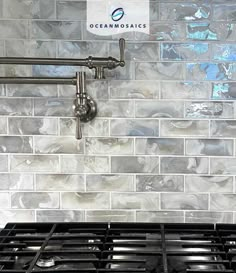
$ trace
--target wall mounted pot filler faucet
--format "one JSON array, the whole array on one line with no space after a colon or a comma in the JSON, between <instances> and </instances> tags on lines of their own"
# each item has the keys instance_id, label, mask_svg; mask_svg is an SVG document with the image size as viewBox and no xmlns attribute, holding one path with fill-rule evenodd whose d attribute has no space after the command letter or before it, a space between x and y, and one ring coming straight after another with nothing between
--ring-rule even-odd
<instances>
[{"instance_id":1,"label":"wall mounted pot filler faucet","mask_svg":"<svg viewBox=\"0 0 236 273\"><path fill-rule=\"evenodd\" d=\"M75 77L70 78L56 77L0 77L0 84L42 84L46 85L49 84L72 85L76 85L76 97L73 104L73 108L74 114L76 118L76 138L81 140L82 136L81 127L81 122L86 122L90 121L94 119L97 113L97 107L96 103L86 92L85 83L86 77L85 72L78 72ZM125 41L122 37L119 41L120 55L120 61L113 57L94 57L90 56L84 59L64 59L42 58L0 57L0 64L30 65L42 65L65 66L82 66L86 67L90 69L95 69L95 79L105 79L105 69L111 70L116 68L125 66L124 54L125 48Z\"/></svg>"}]
</instances>

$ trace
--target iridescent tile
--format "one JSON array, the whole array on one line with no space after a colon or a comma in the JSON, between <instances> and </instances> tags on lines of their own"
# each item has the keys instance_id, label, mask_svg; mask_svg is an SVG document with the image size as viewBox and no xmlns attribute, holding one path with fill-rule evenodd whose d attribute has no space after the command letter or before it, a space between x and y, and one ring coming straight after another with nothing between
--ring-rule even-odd
<instances>
[{"instance_id":1,"label":"iridescent tile","mask_svg":"<svg viewBox=\"0 0 236 273\"><path fill-rule=\"evenodd\" d=\"M96 208L105 209L109 209L110 205L108 201L109 199L109 193L101 192L74 192L63 192L61 196L61 201L62 205L61 205L63 209L98 209Z\"/></svg>"},{"instance_id":2,"label":"iridescent tile","mask_svg":"<svg viewBox=\"0 0 236 273\"><path fill-rule=\"evenodd\" d=\"M159 159L158 157L142 156L132 156L134 157L129 156L125 157L126 156L115 156L111 157L111 171L114 173L158 173L159 171Z\"/></svg>"},{"instance_id":3,"label":"iridescent tile","mask_svg":"<svg viewBox=\"0 0 236 273\"><path fill-rule=\"evenodd\" d=\"M236 64L234 63L212 63L206 62L208 63L190 63L186 64L187 74L187 78L190 80L235 80L236 78Z\"/></svg>"},{"instance_id":4,"label":"iridescent tile","mask_svg":"<svg viewBox=\"0 0 236 273\"><path fill-rule=\"evenodd\" d=\"M20 19L18 18L29 19L33 18L44 19L53 18L55 13L55 3L54 1L42 0L17 0L19 1L13 0L6 0L8 1L4 1L4 10L3 8L4 17L9 18Z\"/></svg>"},{"instance_id":5,"label":"iridescent tile","mask_svg":"<svg viewBox=\"0 0 236 273\"><path fill-rule=\"evenodd\" d=\"M232 194L212 193L210 196L210 209L214 211L235 211L236 209L236 194Z\"/></svg>"},{"instance_id":6,"label":"iridescent tile","mask_svg":"<svg viewBox=\"0 0 236 273\"><path fill-rule=\"evenodd\" d=\"M218 5L213 5L213 20L222 21L236 21L236 7L234 2L232 5L227 5L227 2L229 1L224 1L224 2Z\"/></svg>"},{"instance_id":7,"label":"iridescent tile","mask_svg":"<svg viewBox=\"0 0 236 273\"><path fill-rule=\"evenodd\" d=\"M1 220L0 227L3 228L4 228L5 225L10 222L34 222L35 220L35 214L34 210L12 210L14 209L9 210L3 209L5 210L0 210L0 216Z\"/></svg>"},{"instance_id":8,"label":"iridescent tile","mask_svg":"<svg viewBox=\"0 0 236 273\"><path fill-rule=\"evenodd\" d=\"M32 18L32 1L24 0L19 1L11 0L6 0L8 1L4 1L3 10L3 15L5 18L18 19L28 19Z\"/></svg>"},{"instance_id":9,"label":"iridescent tile","mask_svg":"<svg viewBox=\"0 0 236 273\"><path fill-rule=\"evenodd\" d=\"M203 99L207 100L209 99L211 90L210 91L211 86L209 82L202 82L196 81L198 82L190 81L163 81L160 83L161 99L174 99L178 100L189 99Z\"/></svg>"},{"instance_id":10,"label":"iridescent tile","mask_svg":"<svg viewBox=\"0 0 236 273\"><path fill-rule=\"evenodd\" d=\"M213 83L212 86L212 94L211 98L215 100L224 100L228 99L231 100L235 100L236 98L236 83L232 82L228 82L230 83Z\"/></svg>"},{"instance_id":11,"label":"iridescent tile","mask_svg":"<svg viewBox=\"0 0 236 273\"><path fill-rule=\"evenodd\" d=\"M84 1L64 1L58 0L56 3L57 19L66 20L86 20L86 2Z\"/></svg>"},{"instance_id":12,"label":"iridescent tile","mask_svg":"<svg viewBox=\"0 0 236 273\"><path fill-rule=\"evenodd\" d=\"M45 136L47 137L42 136L38 136L34 138L34 145L35 153L38 154L83 154L84 152L84 140L79 140L74 137L68 137L62 136L64 137L56 136L58 137L53 137Z\"/></svg>"},{"instance_id":13,"label":"iridescent tile","mask_svg":"<svg viewBox=\"0 0 236 273\"><path fill-rule=\"evenodd\" d=\"M83 211L71 210L37 210L36 213L36 218L38 222L79 222L84 221L84 213Z\"/></svg>"},{"instance_id":14,"label":"iridescent tile","mask_svg":"<svg viewBox=\"0 0 236 273\"><path fill-rule=\"evenodd\" d=\"M34 20L32 23L31 33L31 37L37 39L51 39L80 40L81 38L81 22L77 21L56 21Z\"/></svg>"},{"instance_id":15,"label":"iridescent tile","mask_svg":"<svg viewBox=\"0 0 236 273\"><path fill-rule=\"evenodd\" d=\"M207 19L210 17L211 11L210 5L206 4L202 4L184 3L161 3L160 6L160 12L161 20L165 20L186 21L191 21Z\"/></svg>"},{"instance_id":16,"label":"iridescent tile","mask_svg":"<svg viewBox=\"0 0 236 273\"><path fill-rule=\"evenodd\" d=\"M149 13L150 17L150 21L157 21L159 18L159 6L158 2L154 0L155 1L150 1L150 11L149 9L150 15Z\"/></svg>"},{"instance_id":17,"label":"iridescent tile","mask_svg":"<svg viewBox=\"0 0 236 273\"><path fill-rule=\"evenodd\" d=\"M81 124L82 132L83 132L83 136L97 136L95 137L102 136L108 136L109 134L109 121L106 119L95 119L91 121L90 122ZM75 136L76 128L76 123L75 118L60 118L60 135L67 136Z\"/></svg>"},{"instance_id":18,"label":"iridescent tile","mask_svg":"<svg viewBox=\"0 0 236 273\"><path fill-rule=\"evenodd\" d=\"M145 210L149 210L151 207L154 211L159 209L159 195L155 193L112 193L111 201L111 205L112 209L130 209Z\"/></svg>"},{"instance_id":19,"label":"iridescent tile","mask_svg":"<svg viewBox=\"0 0 236 273\"><path fill-rule=\"evenodd\" d=\"M9 193L5 192L0 192L0 208L2 209L6 209L10 207L10 197Z\"/></svg>"},{"instance_id":20,"label":"iridescent tile","mask_svg":"<svg viewBox=\"0 0 236 273\"><path fill-rule=\"evenodd\" d=\"M189 175L191 176L186 176L185 185L185 191L188 192L233 192L233 177L231 176L197 176Z\"/></svg>"},{"instance_id":21,"label":"iridescent tile","mask_svg":"<svg viewBox=\"0 0 236 273\"><path fill-rule=\"evenodd\" d=\"M218 38L217 32L213 29L211 28L210 23L206 22L198 22L196 23L191 23L187 24L187 37L188 39L197 40L217 40Z\"/></svg>"},{"instance_id":22,"label":"iridescent tile","mask_svg":"<svg viewBox=\"0 0 236 273\"><path fill-rule=\"evenodd\" d=\"M163 173L169 174L173 173L173 174L177 173L188 174L195 174L193 173L200 174L207 174L208 172L208 158L204 157L161 157L161 168L160 172Z\"/></svg>"},{"instance_id":23,"label":"iridescent tile","mask_svg":"<svg viewBox=\"0 0 236 273\"><path fill-rule=\"evenodd\" d=\"M1 183L0 186L0 190L11 191L25 191L34 190L34 176L33 174L17 173L19 174L13 173L1 173L0 176Z\"/></svg>"},{"instance_id":24,"label":"iridescent tile","mask_svg":"<svg viewBox=\"0 0 236 273\"><path fill-rule=\"evenodd\" d=\"M136 214L137 219L135 219L139 222L146 222L151 223L155 222L160 223L184 223L184 212L182 211L137 211Z\"/></svg>"},{"instance_id":25,"label":"iridescent tile","mask_svg":"<svg viewBox=\"0 0 236 273\"><path fill-rule=\"evenodd\" d=\"M105 74L106 78L112 78L114 80L131 80L135 77L134 76L135 63L131 61L127 60L126 59L125 67L124 67L120 69L111 69L113 70L106 69ZM94 76L91 77L94 78Z\"/></svg>"},{"instance_id":26,"label":"iridescent tile","mask_svg":"<svg viewBox=\"0 0 236 273\"><path fill-rule=\"evenodd\" d=\"M184 143L182 139L168 138L139 138L135 141L136 145L135 148L135 152L138 156L140 154L145 155L149 155L147 154L154 155L179 155L184 154Z\"/></svg>"},{"instance_id":27,"label":"iridescent tile","mask_svg":"<svg viewBox=\"0 0 236 273\"><path fill-rule=\"evenodd\" d=\"M184 177L180 175L137 175L136 178L136 190L139 192L183 192L184 190Z\"/></svg>"},{"instance_id":28,"label":"iridescent tile","mask_svg":"<svg viewBox=\"0 0 236 273\"><path fill-rule=\"evenodd\" d=\"M13 136L0 136L0 153L31 153L33 152L32 143L33 142L32 137Z\"/></svg>"},{"instance_id":29,"label":"iridescent tile","mask_svg":"<svg viewBox=\"0 0 236 273\"><path fill-rule=\"evenodd\" d=\"M31 40L6 40L6 56L9 57L29 57L50 58L55 58L56 56L56 42L54 41Z\"/></svg>"},{"instance_id":30,"label":"iridescent tile","mask_svg":"<svg viewBox=\"0 0 236 273\"><path fill-rule=\"evenodd\" d=\"M202 212L198 211L187 211L185 215L186 223L228 223L233 223L233 213L231 212L216 212L206 211Z\"/></svg>"},{"instance_id":31,"label":"iridescent tile","mask_svg":"<svg viewBox=\"0 0 236 273\"><path fill-rule=\"evenodd\" d=\"M62 66L44 65L33 65L32 69L33 75L33 76L38 77L60 77L74 77L78 69L77 67L69 66Z\"/></svg>"},{"instance_id":32,"label":"iridescent tile","mask_svg":"<svg viewBox=\"0 0 236 273\"><path fill-rule=\"evenodd\" d=\"M223 175L227 174L232 175L236 175L236 158L229 157L227 158L211 158L210 161L210 170L211 174L218 174Z\"/></svg>"},{"instance_id":33,"label":"iridescent tile","mask_svg":"<svg viewBox=\"0 0 236 273\"><path fill-rule=\"evenodd\" d=\"M129 155L133 154L133 140L129 138L86 138L85 142L86 154L93 155L97 154L101 154L108 155L108 154L115 155Z\"/></svg>"},{"instance_id":34,"label":"iridescent tile","mask_svg":"<svg viewBox=\"0 0 236 273\"><path fill-rule=\"evenodd\" d=\"M234 120L212 120L210 123L211 136L222 137L228 137L235 138L236 134L236 121Z\"/></svg>"},{"instance_id":35,"label":"iridescent tile","mask_svg":"<svg viewBox=\"0 0 236 273\"><path fill-rule=\"evenodd\" d=\"M183 104L182 102L170 101L164 103L161 101L151 100L153 101L137 102L136 101L135 107L136 117L143 118L182 118L183 116Z\"/></svg>"},{"instance_id":36,"label":"iridescent tile","mask_svg":"<svg viewBox=\"0 0 236 273\"><path fill-rule=\"evenodd\" d=\"M184 79L184 64L180 63L166 62L156 63L158 62L137 62L135 66L135 76L136 80L180 80Z\"/></svg>"},{"instance_id":37,"label":"iridescent tile","mask_svg":"<svg viewBox=\"0 0 236 273\"><path fill-rule=\"evenodd\" d=\"M109 158L105 156L90 156L70 155L62 155L61 158L61 172L66 174L67 173L108 173L110 169L109 162Z\"/></svg>"},{"instance_id":38,"label":"iridescent tile","mask_svg":"<svg viewBox=\"0 0 236 273\"><path fill-rule=\"evenodd\" d=\"M36 174L35 179L36 190L39 191L85 191L85 188L84 175L70 174Z\"/></svg>"},{"instance_id":39,"label":"iridescent tile","mask_svg":"<svg viewBox=\"0 0 236 273\"><path fill-rule=\"evenodd\" d=\"M107 84L109 84L110 96L113 99L148 99L153 98L158 99L159 95L159 85L157 81L149 81L151 80L143 81L136 81L138 80L132 81L126 81L112 80ZM100 90L96 90L97 93ZM103 91L103 95L104 97L104 93Z\"/></svg>"},{"instance_id":40,"label":"iridescent tile","mask_svg":"<svg viewBox=\"0 0 236 273\"><path fill-rule=\"evenodd\" d=\"M226 22L212 22L212 20L209 24L209 22L189 23L187 26L187 39L196 40L217 40L225 42L226 41L235 41L236 37L236 29L235 24Z\"/></svg>"},{"instance_id":41,"label":"iridescent tile","mask_svg":"<svg viewBox=\"0 0 236 273\"><path fill-rule=\"evenodd\" d=\"M34 101L34 112L35 116L61 116L63 117L74 116L72 107L73 103L73 99L68 99L50 98L46 99L48 98L43 99L39 98L35 98Z\"/></svg>"},{"instance_id":42,"label":"iridescent tile","mask_svg":"<svg viewBox=\"0 0 236 273\"><path fill-rule=\"evenodd\" d=\"M129 210L115 210L111 209L113 210L88 210L86 213L86 221L91 222L135 222L135 211Z\"/></svg>"},{"instance_id":43,"label":"iridescent tile","mask_svg":"<svg viewBox=\"0 0 236 273\"><path fill-rule=\"evenodd\" d=\"M107 56L108 52L108 44L105 43L100 41L58 41L58 57L63 58L87 58L89 53L92 56ZM62 1L65 3L72 3L68 1L68 2Z\"/></svg>"},{"instance_id":44,"label":"iridescent tile","mask_svg":"<svg viewBox=\"0 0 236 273\"><path fill-rule=\"evenodd\" d=\"M185 37L185 25L182 23L172 23L174 24L167 23L157 22L153 22L150 26L150 32L148 36L148 34L140 33L135 33L135 40L142 40L147 41L145 40L154 41L180 41L184 39Z\"/></svg>"},{"instance_id":45,"label":"iridescent tile","mask_svg":"<svg viewBox=\"0 0 236 273\"><path fill-rule=\"evenodd\" d=\"M57 135L58 131L58 127L57 120L54 118L30 118L22 117L18 118L16 117L14 118L8 118L9 120L9 133L12 135ZM0 125L2 125L2 119L0 119Z\"/></svg>"},{"instance_id":46,"label":"iridescent tile","mask_svg":"<svg viewBox=\"0 0 236 273\"><path fill-rule=\"evenodd\" d=\"M158 61L159 59L159 44L156 42L144 42L140 43L136 42L128 42L126 43L125 54L125 60L142 61ZM119 50L119 46L117 42L116 43L112 43L110 46L110 54L111 56L115 56Z\"/></svg>"},{"instance_id":47,"label":"iridescent tile","mask_svg":"<svg viewBox=\"0 0 236 273\"><path fill-rule=\"evenodd\" d=\"M159 136L159 123L157 119L114 119L110 121L111 131L111 135L114 136Z\"/></svg>"},{"instance_id":48,"label":"iridescent tile","mask_svg":"<svg viewBox=\"0 0 236 273\"><path fill-rule=\"evenodd\" d=\"M112 192L110 191L117 192L127 192L134 191L134 182L133 175L110 175L112 174L107 175L103 174L104 175L87 175L86 178L86 190L89 191L105 191Z\"/></svg>"},{"instance_id":49,"label":"iridescent tile","mask_svg":"<svg viewBox=\"0 0 236 273\"><path fill-rule=\"evenodd\" d=\"M11 202L12 208L17 209L39 209L39 208L43 209L47 209L53 208L58 209L59 207L59 193L45 192L17 192L12 194L11 198Z\"/></svg>"},{"instance_id":50,"label":"iridescent tile","mask_svg":"<svg viewBox=\"0 0 236 273\"><path fill-rule=\"evenodd\" d=\"M184 43L186 44L180 43L162 43L161 46L161 59L164 60L204 60L209 59L210 56L209 51L209 45L205 43Z\"/></svg>"},{"instance_id":51,"label":"iridescent tile","mask_svg":"<svg viewBox=\"0 0 236 273\"><path fill-rule=\"evenodd\" d=\"M7 117L0 117L0 134L7 134Z\"/></svg>"},{"instance_id":52,"label":"iridescent tile","mask_svg":"<svg viewBox=\"0 0 236 273\"><path fill-rule=\"evenodd\" d=\"M196 194L176 193L161 193L161 207L162 209L183 210L208 210L208 194Z\"/></svg>"},{"instance_id":53,"label":"iridescent tile","mask_svg":"<svg viewBox=\"0 0 236 273\"><path fill-rule=\"evenodd\" d=\"M109 98L108 91L108 81L104 80L86 80L86 90L87 94L91 96L92 98L97 100L98 99L104 100ZM59 85L58 88L58 93L59 97L71 98L75 98L76 90L76 86L72 85L71 86L67 85Z\"/></svg>"},{"instance_id":54,"label":"iridescent tile","mask_svg":"<svg viewBox=\"0 0 236 273\"><path fill-rule=\"evenodd\" d=\"M232 44L216 44L212 46L213 58L214 60L225 61L235 61L236 59L236 45Z\"/></svg>"},{"instance_id":55,"label":"iridescent tile","mask_svg":"<svg viewBox=\"0 0 236 273\"><path fill-rule=\"evenodd\" d=\"M10 164L10 168L12 172L58 172L59 170L59 160L58 156L54 155L12 155L10 159L11 160Z\"/></svg>"},{"instance_id":56,"label":"iridescent tile","mask_svg":"<svg viewBox=\"0 0 236 273\"><path fill-rule=\"evenodd\" d=\"M34 0L32 4L33 4L32 9L33 18L40 19L54 19L56 15L55 13L56 6L54 1L52 0L51 1L45 0Z\"/></svg>"},{"instance_id":57,"label":"iridescent tile","mask_svg":"<svg viewBox=\"0 0 236 273\"><path fill-rule=\"evenodd\" d=\"M27 65L18 65L10 64L6 64L1 66L0 67L0 72L1 76L8 77L27 77L32 75L31 66ZM0 23L1 25L1 21ZM1 34L1 30L0 32Z\"/></svg>"},{"instance_id":58,"label":"iridescent tile","mask_svg":"<svg viewBox=\"0 0 236 273\"><path fill-rule=\"evenodd\" d=\"M41 85L27 84L20 84L22 85L14 84L8 84L7 86L6 84L7 94L10 97L56 97L57 95L57 86L55 85L45 85L39 84Z\"/></svg>"},{"instance_id":59,"label":"iridescent tile","mask_svg":"<svg viewBox=\"0 0 236 273\"><path fill-rule=\"evenodd\" d=\"M0 97L6 96L6 89L5 85L1 84L0 85ZM1 45L1 41L0 43ZM1 48L0 50L1 52ZM0 45L0 47L1 47L1 46ZM0 52L0 54L1 54L1 53Z\"/></svg>"},{"instance_id":60,"label":"iridescent tile","mask_svg":"<svg viewBox=\"0 0 236 273\"><path fill-rule=\"evenodd\" d=\"M231 102L186 102L185 105L185 113L186 117L191 118L233 118L234 116L234 104Z\"/></svg>"},{"instance_id":61,"label":"iridescent tile","mask_svg":"<svg viewBox=\"0 0 236 273\"><path fill-rule=\"evenodd\" d=\"M161 120L161 136L169 137L178 136L203 136L207 137L209 133L209 122L206 120Z\"/></svg>"},{"instance_id":62,"label":"iridescent tile","mask_svg":"<svg viewBox=\"0 0 236 273\"><path fill-rule=\"evenodd\" d=\"M193 155L197 156L201 155L212 156L231 156L234 154L233 147L233 140L212 139L186 139L186 155Z\"/></svg>"},{"instance_id":63,"label":"iridescent tile","mask_svg":"<svg viewBox=\"0 0 236 273\"><path fill-rule=\"evenodd\" d=\"M1 35L0 39L12 39L10 38L17 39L27 39L28 37L28 24L27 20L16 20L18 21L10 20L1 20L0 23L0 31Z\"/></svg>"},{"instance_id":64,"label":"iridescent tile","mask_svg":"<svg viewBox=\"0 0 236 273\"><path fill-rule=\"evenodd\" d=\"M103 101L99 100L98 102L97 100L98 113L98 117L105 117L103 118L113 117L117 118L124 117L122 118L129 117L133 117L134 115L134 102L130 100L111 100Z\"/></svg>"},{"instance_id":65,"label":"iridescent tile","mask_svg":"<svg viewBox=\"0 0 236 273\"><path fill-rule=\"evenodd\" d=\"M33 111L33 102L31 99L27 99L17 98L18 99L12 98L1 98L0 101L0 115L19 116L31 116Z\"/></svg>"}]
</instances>

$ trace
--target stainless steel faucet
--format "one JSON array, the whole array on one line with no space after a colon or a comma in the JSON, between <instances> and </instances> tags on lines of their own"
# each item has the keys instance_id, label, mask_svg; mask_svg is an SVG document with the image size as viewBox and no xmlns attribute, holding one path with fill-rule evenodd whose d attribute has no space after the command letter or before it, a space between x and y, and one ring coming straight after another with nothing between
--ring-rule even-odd
<instances>
[{"instance_id":1,"label":"stainless steel faucet","mask_svg":"<svg viewBox=\"0 0 236 273\"><path fill-rule=\"evenodd\" d=\"M59 58L55 59L49 58L36 58L14 57L0 57L0 64L6 64L27 65L38 65L71 66L84 66L95 70L95 79L104 79L105 77L104 71L106 69L110 70L119 67L125 67L124 55L125 45L125 41L122 37L119 41L120 53L120 60L113 57L96 57L90 56L84 59L69 59ZM8 84L15 83L42 83L40 84L55 83L56 78L53 80L49 78L21 77L0 77L0 83ZM68 79L70 84L73 83L73 79ZM67 83L65 82L62 81L62 85L63 84Z\"/></svg>"},{"instance_id":2,"label":"stainless steel faucet","mask_svg":"<svg viewBox=\"0 0 236 273\"><path fill-rule=\"evenodd\" d=\"M86 76L85 72L79 72L75 74L77 78L76 91L76 97L74 101L73 106L74 114L76 118L76 139L81 139L82 137L81 122L86 122L90 121L95 118L95 117L97 113L97 106L95 101L86 93L85 86L85 82Z\"/></svg>"},{"instance_id":3,"label":"stainless steel faucet","mask_svg":"<svg viewBox=\"0 0 236 273\"><path fill-rule=\"evenodd\" d=\"M86 122L90 121L96 117L97 111L97 106L95 101L86 93L85 88L85 72L76 73L76 77L69 78L60 77L62 78L42 77L0 77L0 84L55 84L72 85L76 85L76 97L74 101L73 106L74 114L76 118L76 139L82 139L81 122ZM105 73L104 73L106 69L110 70L114 69L118 67L124 67L125 65L124 54L125 56L125 41L122 37L119 41L120 54L120 58L119 60L113 57L96 57L90 56L84 59L69 59L35 58L11 57L0 57L0 64L32 65L43 65L66 66L83 66L95 70L95 79L105 79Z\"/></svg>"}]
</instances>

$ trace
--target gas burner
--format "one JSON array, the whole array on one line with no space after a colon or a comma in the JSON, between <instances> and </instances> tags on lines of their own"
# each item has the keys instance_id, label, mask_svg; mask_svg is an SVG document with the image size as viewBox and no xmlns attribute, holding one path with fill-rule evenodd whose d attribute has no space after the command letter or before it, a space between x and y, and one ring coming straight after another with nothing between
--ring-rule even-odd
<instances>
[{"instance_id":1,"label":"gas burner","mask_svg":"<svg viewBox=\"0 0 236 273\"><path fill-rule=\"evenodd\" d=\"M55 266L55 257L41 257L41 259L40 257L36 263L37 266L41 268L50 268Z\"/></svg>"},{"instance_id":2,"label":"gas burner","mask_svg":"<svg viewBox=\"0 0 236 273\"><path fill-rule=\"evenodd\" d=\"M169 224L147 223L32 223L10 223L0 233L0 273L36 273L49 272L58 273L63 272L70 273L74 272L89 273L120 272L139 273L137 272L155 273L159 272L172 273L234 273L236 269L236 225L190 224Z\"/></svg>"}]
</instances>

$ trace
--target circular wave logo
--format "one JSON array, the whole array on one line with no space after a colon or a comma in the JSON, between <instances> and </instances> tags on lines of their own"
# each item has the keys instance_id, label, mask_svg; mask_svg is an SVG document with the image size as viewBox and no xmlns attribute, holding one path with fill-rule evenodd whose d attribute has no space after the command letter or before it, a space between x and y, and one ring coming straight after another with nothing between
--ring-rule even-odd
<instances>
[{"instance_id":1,"label":"circular wave logo","mask_svg":"<svg viewBox=\"0 0 236 273\"><path fill-rule=\"evenodd\" d=\"M123 8L118 8L114 10L111 15L113 21L118 21L122 19L124 15L124 11Z\"/></svg>"}]
</instances>

